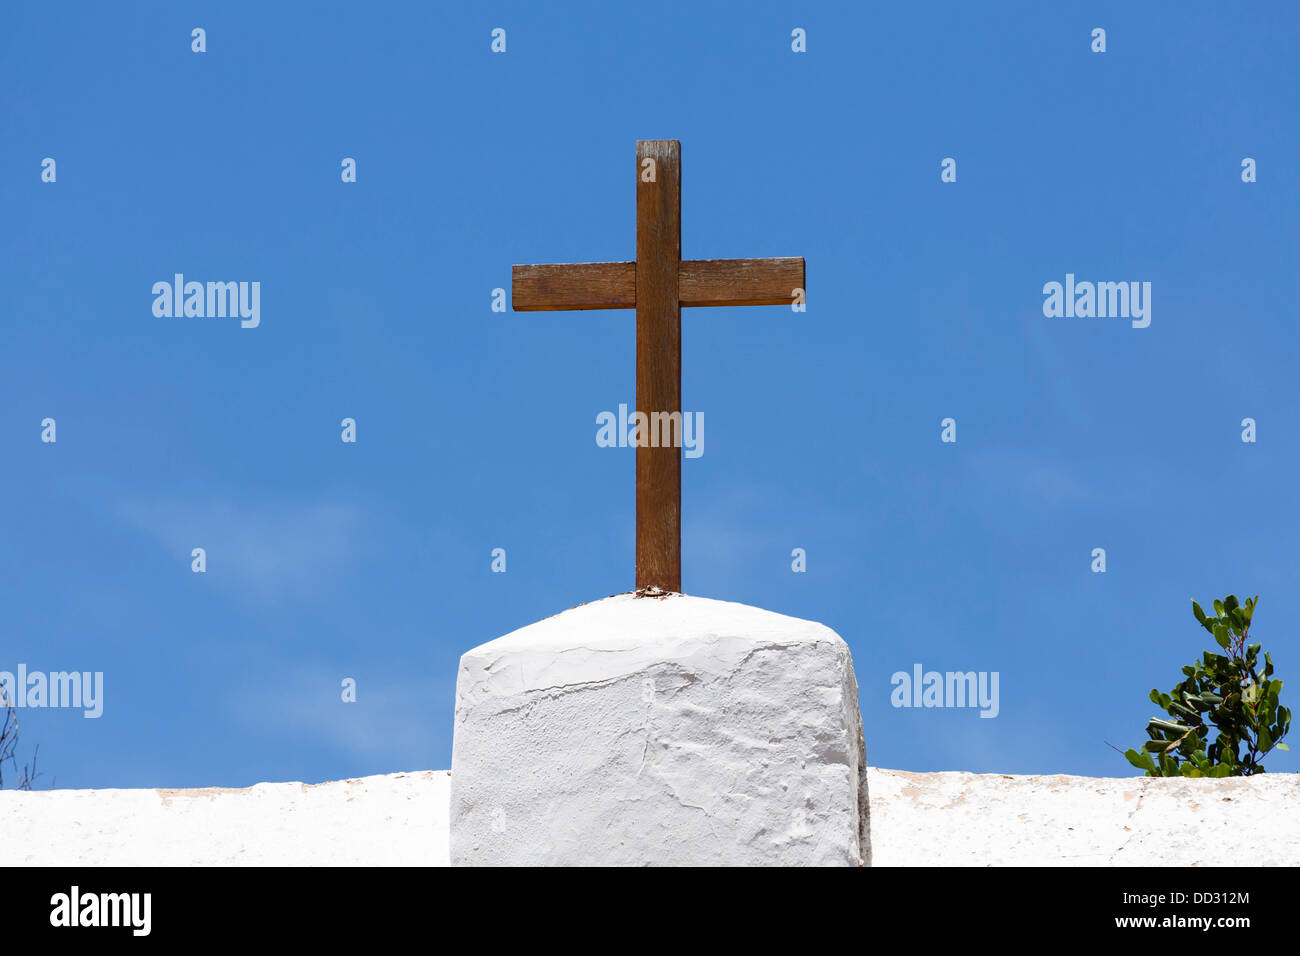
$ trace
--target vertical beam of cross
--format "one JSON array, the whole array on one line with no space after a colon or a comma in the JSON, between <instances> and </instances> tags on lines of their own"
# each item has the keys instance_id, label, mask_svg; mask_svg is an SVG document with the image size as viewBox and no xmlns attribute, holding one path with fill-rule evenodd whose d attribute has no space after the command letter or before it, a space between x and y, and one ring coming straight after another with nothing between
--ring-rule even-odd
<instances>
[{"instance_id":1,"label":"vertical beam of cross","mask_svg":"<svg viewBox=\"0 0 1300 956\"><path fill-rule=\"evenodd\" d=\"M654 420L654 412L681 414L681 316L679 278L681 257L680 220L681 169L679 141L638 141L637 146L636 308L636 409ZM635 574L637 590L653 587L674 592L681 592L680 542L681 538L681 447L643 444L636 448L636 541Z\"/></svg>"}]
</instances>

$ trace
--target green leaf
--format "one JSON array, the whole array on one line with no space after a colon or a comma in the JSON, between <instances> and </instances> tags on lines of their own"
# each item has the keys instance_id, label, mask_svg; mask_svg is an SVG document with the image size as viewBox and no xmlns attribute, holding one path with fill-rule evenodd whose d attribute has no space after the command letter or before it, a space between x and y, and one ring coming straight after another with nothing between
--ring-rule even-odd
<instances>
[{"instance_id":1,"label":"green leaf","mask_svg":"<svg viewBox=\"0 0 1300 956\"><path fill-rule=\"evenodd\" d=\"M1280 742L1276 744L1276 748L1289 752L1290 748L1287 744Z\"/></svg>"},{"instance_id":2,"label":"green leaf","mask_svg":"<svg viewBox=\"0 0 1300 956\"><path fill-rule=\"evenodd\" d=\"M1183 714L1188 717L1194 720L1199 720L1199 712L1182 704L1175 701L1170 704L1171 709Z\"/></svg>"},{"instance_id":3,"label":"green leaf","mask_svg":"<svg viewBox=\"0 0 1300 956\"><path fill-rule=\"evenodd\" d=\"M1193 612L1198 622L1204 624L1206 620L1206 616L1198 602L1193 599L1192 603L1193 605Z\"/></svg>"},{"instance_id":4,"label":"green leaf","mask_svg":"<svg viewBox=\"0 0 1300 956\"><path fill-rule=\"evenodd\" d=\"M1124 754L1131 764L1140 769L1154 771L1156 768L1154 762L1149 754L1145 753L1140 753L1133 749L1128 749Z\"/></svg>"}]
</instances>

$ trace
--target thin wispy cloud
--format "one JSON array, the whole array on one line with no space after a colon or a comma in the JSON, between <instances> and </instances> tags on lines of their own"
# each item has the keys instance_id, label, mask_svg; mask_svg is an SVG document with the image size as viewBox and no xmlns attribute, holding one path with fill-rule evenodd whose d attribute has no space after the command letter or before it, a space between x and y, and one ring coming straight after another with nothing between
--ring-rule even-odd
<instances>
[{"instance_id":1,"label":"thin wispy cloud","mask_svg":"<svg viewBox=\"0 0 1300 956\"><path fill-rule=\"evenodd\" d=\"M1076 471L1061 463L1045 457L1015 452L982 453L974 458L973 467L977 475L990 484L1010 491L1018 497L1055 506L1086 503L1094 499L1095 491Z\"/></svg>"},{"instance_id":2,"label":"thin wispy cloud","mask_svg":"<svg viewBox=\"0 0 1300 956\"><path fill-rule=\"evenodd\" d=\"M275 502L152 500L137 499L122 503L118 512L120 519L153 539L178 561L189 562L194 548L204 548L207 571L211 578L259 601L308 598L326 591L349 564L354 552L361 516L355 507L318 502L279 501Z\"/></svg>"},{"instance_id":3,"label":"thin wispy cloud","mask_svg":"<svg viewBox=\"0 0 1300 956\"><path fill-rule=\"evenodd\" d=\"M387 674L374 676L369 672L346 672L346 668L311 667L264 675L264 681L242 687L226 699L231 716L239 725L256 731L259 736L311 744L336 751L350 760L376 766L427 770L434 766L434 754L445 735L450 735L450 725L429 720L431 699L446 699L454 693L454 680L439 682L445 686L431 687L429 681ZM341 681L347 676L356 680L356 701L343 702Z\"/></svg>"}]
</instances>

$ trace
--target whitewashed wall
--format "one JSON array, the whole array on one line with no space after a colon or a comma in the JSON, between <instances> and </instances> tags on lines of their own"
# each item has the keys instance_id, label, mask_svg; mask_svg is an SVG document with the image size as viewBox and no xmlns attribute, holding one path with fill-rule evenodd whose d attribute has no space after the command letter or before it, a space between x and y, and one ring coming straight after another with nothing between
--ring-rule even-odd
<instances>
[{"instance_id":1,"label":"whitewashed wall","mask_svg":"<svg viewBox=\"0 0 1300 956\"><path fill-rule=\"evenodd\" d=\"M1218 781L908 772L870 769L872 864L876 865L1241 865L1300 865L1300 774L1274 775ZM0 791L0 826L7 865L447 865L449 773L428 770L311 785L296 783L260 784L249 789Z\"/></svg>"},{"instance_id":2,"label":"whitewashed wall","mask_svg":"<svg viewBox=\"0 0 1300 956\"><path fill-rule=\"evenodd\" d=\"M207 788L186 790L122 789L33 792L0 791L0 824L6 865L448 865L449 773L442 770L368 777L313 785L298 783L265 783L244 789Z\"/></svg>"},{"instance_id":3,"label":"whitewashed wall","mask_svg":"<svg viewBox=\"0 0 1300 956\"><path fill-rule=\"evenodd\" d=\"M912 773L883 770L870 772L873 865L1028 865L1032 866L1203 865L1300 865L1300 775L1291 774L1217 780L1170 778L1095 778L1063 775L1021 776L958 773Z\"/></svg>"}]
</instances>

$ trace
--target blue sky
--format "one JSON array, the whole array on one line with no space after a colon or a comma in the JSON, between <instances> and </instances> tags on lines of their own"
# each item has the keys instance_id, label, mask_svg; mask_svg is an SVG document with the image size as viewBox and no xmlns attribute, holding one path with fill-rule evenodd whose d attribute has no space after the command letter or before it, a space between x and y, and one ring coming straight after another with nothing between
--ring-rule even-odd
<instances>
[{"instance_id":1,"label":"blue sky","mask_svg":"<svg viewBox=\"0 0 1300 956\"><path fill-rule=\"evenodd\" d=\"M511 263L632 259L636 139L682 141L684 257L805 256L809 306L685 310L683 403L706 417L704 456L684 462L684 590L826 622L854 651L870 763L901 769L1125 775L1133 771L1114 750L1143 741L1151 686L1167 691L1206 644L1189 600L1260 593L1255 632L1287 680L1300 673L1297 534L1297 203L1299 14L1293 4L687 4L320 4L308 15L251 3L11 5L0 16L0 300L4 303L0 368L0 669L103 671L105 713L24 709L19 757L39 743L44 781L62 787L231 786L449 767L456 663L464 650L537 619L632 586L634 450L596 447L596 413L635 401L632 312L492 313L491 289L509 285ZM914 666L1000 673L1000 711L892 708L890 675ZM179 271L191 279L260 281L262 322L153 316L151 287ZM1044 317L1042 286L1066 277L1152 283L1152 321ZM492 28L507 29L507 53L489 52ZM342 158L357 159L357 183L340 182ZM191 548L206 548L207 573L191 572ZM357 443L340 442L342 418L357 420ZM957 443L940 442L942 418L957 420ZM1107 29L1107 52L1090 52L1092 28ZM957 159L957 182L939 181L943 158ZM357 680L357 703L340 701L342 678ZM1258 182L1241 182L1242 158L1257 160ZM1257 420L1258 442L1242 443L1242 418ZM191 52L192 28L206 29L207 53ZM793 28L807 30L807 53L790 51ZM507 549L507 573L490 572L495 547ZM791 572L794 547L807 549L807 573ZM56 159L57 182L41 182L42 158ZM1274 754L1270 769L1298 770L1293 755ZM40 441L44 418L57 420L57 443ZM1090 571L1095 547L1106 548L1107 572Z\"/></svg>"}]
</instances>

